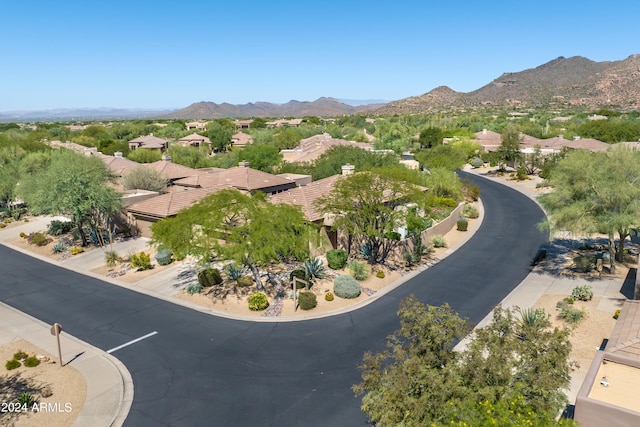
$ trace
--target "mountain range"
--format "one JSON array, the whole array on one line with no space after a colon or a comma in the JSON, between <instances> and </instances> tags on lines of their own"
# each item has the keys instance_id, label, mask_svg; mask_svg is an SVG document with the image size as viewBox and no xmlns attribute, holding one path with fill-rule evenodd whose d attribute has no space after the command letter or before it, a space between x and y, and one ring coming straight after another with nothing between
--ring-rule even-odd
<instances>
[{"instance_id":1,"label":"mountain range","mask_svg":"<svg viewBox=\"0 0 640 427\"><path fill-rule=\"evenodd\" d=\"M328 116L368 113L376 115L397 114L412 114L460 108L497 107L513 108L526 107L570 107L640 109L640 54L634 54L623 60L597 62L578 56L568 58L560 57L537 67L518 72L507 72L486 85L474 91L466 93L455 91L446 86L440 86L424 94L390 102L345 100L323 97L311 102L292 100L284 104L258 102L239 105L201 101L178 110L81 109L65 109L25 112L0 113L0 121L119 119L146 118L183 119Z\"/></svg>"}]
</instances>

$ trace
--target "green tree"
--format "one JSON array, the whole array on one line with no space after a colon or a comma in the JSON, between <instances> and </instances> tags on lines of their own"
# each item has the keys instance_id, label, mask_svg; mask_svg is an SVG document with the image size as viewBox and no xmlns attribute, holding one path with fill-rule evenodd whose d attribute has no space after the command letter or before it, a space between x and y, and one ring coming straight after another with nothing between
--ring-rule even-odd
<instances>
[{"instance_id":1,"label":"green tree","mask_svg":"<svg viewBox=\"0 0 640 427\"><path fill-rule=\"evenodd\" d=\"M548 225L556 229L562 229L581 234L603 233L608 235L611 264L611 272L615 271L615 260L621 261L624 253L624 241L629 235L631 227L640 225L640 152L622 149L617 149L602 153L592 153L584 151L570 152L554 166L548 180L554 190L539 197L540 202L550 215ZM615 233L618 233L618 246L615 245Z\"/></svg>"},{"instance_id":2,"label":"green tree","mask_svg":"<svg viewBox=\"0 0 640 427\"><path fill-rule=\"evenodd\" d=\"M0 200L6 205L8 210L11 211L16 192L16 187L20 178L20 167L21 161L25 155L25 151L18 146L14 145L0 148Z\"/></svg>"},{"instance_id":3,"label":"green tree","mask_svg":"<svg viewBox=\"0 0 640 427\"><path fill-rule=\"evenodd\" d=\"M166 190L167 184L167 179L163 177L161 173L156 170L149 167L140 166L132 170L123 177L122 184L125 190L132 190L137 189L150 191L163 192Z\"/></svg>"},{"instance_id":4,"label":"green tree","mask_svg":"<svg viewBox=\"0 0 640 427\"><path fill-rule=\"evenodd\" d=\"M508 163L512 163L515 168L517 162L520 158L520 149L521 135L518 129L513 125L507 125L501 134L501 145L499 149L503 162Z\"/></svg>"},{"instance_id":5,"label":"green tree","mask_svg":"<svg viewBox=\"0 0 640 427\"><path fill-rule=\"evenodd\" d=\"M300 209L289 205L275 205L269 202L264 194L258 192L252 196L233 189L225 189L211 195L189 208L182 210L174 218L167 218L152 225L153 243L172 248L177 257L192 255L205 265L213 258L232 260L247 265L251 270L258 288L262 288L258 267L279 262L283 257L300 261L308 258L313 227L307 224Z\"/></svg>"},{"instance_id":6,"label":"green tree","mask_svg":"<svg viewBox=\"0 0 640 427\"><path fill-rule=\"evenodd\" d=\"M450 425L484 426L488 425L543 426L574 425L570 422L556 421L555 417L566 400L562 390L569 386L569 373L572 365L568 359L570 350L569 331L551 328L547 317L523 333L523 322L518 321L516 311L497 308L493 315L493 322L470 335L466 347L459 351L453 350L452 345L468 334L471 327L446 304L438 307L424 305L412 296L401 302L398 312L401 328L388 338L386 350L375 354L365 353L361 367L362 382L352 387L357 395L363 395L362 408L372 422L379 426Z\"/></svg>"},{"instance_id":7,"label":"green tree","mask_svg":"<svg viewBox=\"0 0 640 427\"><path fill-rule=\"evenodd\" d=\"M47 168L25 177L21 182L19 188L20 195L34 212L55 215L68 215L77 226L84 245L88 243L83 227L89 225L95 228L100 228L105 226L108 219L119 211L121 205L119 195L109 184L113 182L115 178L100 159L96 157L88 157L66 149L52 151L50 163Z\"/></svg>"},{"instance_id":8,"label":"green tree","mask_svg":"<svg viewBox=\"0 0 640 427\"><path fill-rule=\"evenodd\" d=\"M271 145L263 144L252 144L237 152L239 160L249 161L252 168L266 172L271 172L273 167L279 164L282 160L282 156L277 148Z\"/></svg>"},{"instance_id":9,"label":"green tree","mask_svg":"<svg viewBox=\"0 0 640 427\"><path fill-rule=\"evenodd\" d=\"M213 151L217 152L221 151L225 151L231 143L231 138L233 134L230 129L224 128L220 123L213 122L208 126L207 131L207 135L211 142L211 147Z\"/></svg>"},{"instance_id":10,"label":"green tree","mask_svg":"<svg viewBox=\"0 0 640 427\"><path fill-rule=\"evenodd\" d=\"M418 141L420 145L420 148L431 148L437 145L441 145L444 137L443 133L441 129L436 127L427 127L420 132Z\"/></svg>"},{"instance_id":11,"label":"green tree","mask_svg":"<svg viewBox=\"0 0 640 427\"><path fill-rule=\"evenodd\" d=\"M340 174L343 165L348 164L354 165L356 171L366 171L375 168L405 168L398 164L398 157L394 153L384 154L374 153L355 146L335 146L323 153L315 162L312 174L314 180L325 178L333 175Z\"/></svg>"},{"instance_id":12,"label":"green tree","mask_svg":"<svg viewBox=\"0 0 640 427\"><path fill-rule=\"evenodd\" d=\"M127 158L138 163L152 163L161 159L162 154L159 150L143 149L138 149L131 151L127 154Z\"/></svg>"},{"instance_id":13,"label":"green tree","mask_svg":"<svg viewBox=\"0 0 640 427\"><path fill-rule=\"evenodd\" d=\"M371 248L371 253L368 259L368 263L375 264L384 262L391 251L398 244L397 240L386 238L400 225L405 224L407 212L402 209L395 209L399 205L422 198L422 192L415 186L390 174L384 174L365 171L350 175L337 181L329 194L319 199L317 203L318 208L324 213L337 214L333 227L346 232L350 236L362 238Z\"/></svg>"},{"instance_id":14,"label":"green tree","mask_svg":"<svg viewBox=\"0 0 640 427\"><path fill-rule=\"evenodd\" d=\"M209 156L209 149L205 146L199 148L193 147L183 147L179 145L171 145L166 154L172 157L172 161L177 164L195 169L209 167L213 166L213 162L212 157Z\"/></svg>"}]
</instances>

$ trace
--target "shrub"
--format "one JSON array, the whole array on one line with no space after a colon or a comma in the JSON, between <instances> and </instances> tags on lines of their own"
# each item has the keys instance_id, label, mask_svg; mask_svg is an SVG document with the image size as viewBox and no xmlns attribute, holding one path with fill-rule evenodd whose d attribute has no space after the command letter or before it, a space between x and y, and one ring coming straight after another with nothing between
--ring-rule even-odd
<instances>
[{"instance_id":1,"label":"shrub","mask_svg":"<svg viewBox=\"0 0 640 427\"><path fill-rule=\"evenodd\" d=\"M28 356L28 354L20 350L13 355L13 360L15 360L19 361L27 358Z\"/></svg>"},{"instance_id":2,"label":"shrub","mask_svg":"<svg viewBox=\"0 0 640 427\"><path fill-rule=\"evenodd\" d=\"M361 291L361 286L356 279L350 276L346 275L338 275L334 280L334 288L333 292L336 296L347 299L351 299L356 298L360 295Z\"/></svg>"},{"instance_id":3,"label":"shrub","mask_svg":"<svg viewBox=\"0 0 640 427\"><path fill-rule=\"evenodd\" d=\"M566 321L571 324L576 324L583 319L585 315L585 311L574 307L569 305L564 305L560 310L558 317Z\"/></svg>"},{"instance_id":4,"label":"shrub","mask_svg":"<svg viewBox=\"0 0 640 427\"><path fill-rule=\"evenodd\" d=\"M72 255L76 255L84 252L84 250L82 247L78 246L72 246L70 249L71 256Z\"/></svg>"},{"instance_id":5,"label":"shrub","mask_svg":"<svg viewBox=\"0 0 640 427\"><path fill-rule=\"evenodd\" d=\"M151 269L151 262L150 255L142 251L138 254L133 254L131 257L131 265L139 270L139 271Z\"/></svg>"},{"instance_id":6,"label":"shrub","mask_svg":"<svg viewBox=\"0 0 640 427\"><path fill-rule=\"evenodd\" d=\"M579 255L573 258L573 262L575 269L579 272L585 273L590 271L594 268L595 264L595 257L590 255Z\"/></svg>"},{"instance_id":7,"label":"shrub","mask_svg":"<svg viewBox=\"0 0 640 427\"><path fill-rule=\"evenodd\" d=\"M17 368L21 366L21 363L17 360L13 359L6 362L5 366L7 370L12 370Z\"/></svg>"},{"instance_id":8,"label":"shrub","mask_svg":"<svg viewBox=\"0 0 640 427\"><path fill-rule=\"evenodd\" d=\"M8 225L6 223L2 222L0 224L0 229L4 228Z\"/></svg>"},{"instance_id":9,"label":"shrub","mask_svg":"<svg viewBox=\"0 0 640 427\"><path fill-rule=\"evenodd\" d=\"M343 268L346 264L348 257L348 253L341 249L335 249L327 252L326 255L328 265L331 269L338 270Z\"/></svg>"},{"instance_id":10,"label":"shrub","mask_svg":"<svg viewBox=\"0 0 640 427\"><path fill-rule=\"evenodd\" d=\"M305 270L301 269L295 269L289 274L290 281L293 281L294 277L303 280L307 281L307 274ZM301 282L296 282L296 289L300 289L305 287L305 284Z\"/></svg>"},{"instance_id":11,"label":"shrub","mask_svg":"<svg viewBox=\"0 0 640 427\"><path fill-rule=\"evenodd\" d=\"M353 277L357 280L364 280L368 278L371 272L370 267L365 263L361 261L354 260L347 265L347 267Z\"/></svg>"},{"instance_id":12,"label":"shrub","mask_svg":"<svg viewBox=\"0 0 640 427\"><path fill-rule=\"evenodd\" d=\"M309 260L305 260L303 266L306 274L307 280L321 279L326 277L325 267L323 266L322 262L319 258L315 258L313 261Z\"/></svg>"},{"instance_id":13,"label":"shrub","mask_svg":"<svg viewBox=\"0 0 640 427\"><path fill-rule=\"evenodd\" d=\"M47 237L42 233L38 232L34 233L32 233L28 236L28 240L29 244L33 244L37 246L43 246L47 245L48 241Z\"/></svg>"},{"instance_id":14,"label":"shrub","mask_svg":"<svg viewBox=\"0 0 640 427\"><path fill-rule=\"evenodd\" d=\"M116 266L118 263L120 259L119 255L118 255L117 251L113 250L107 250L105 253L105 262L107 266L112 267Z\"/></svg>"},{"instance_id":15,"label":"shrub","mask_svg":"<svg viewBox=\"0 0 640 427\"><path fill-rule=\"evenodd\" d=\"M475 219L479 217L479 213L477 208L472 205L468 204L466 204L463 209L463 215L467 218Z\"/></svg>"},{"instance_id":16,"label":"shrub","mask_svg":"<svg viewBox=\"0 0 640 427\"><path fill-rule=\"evenodd\" d=\"M333 301L334 299L334 294L331 292L326 292L324 296L325 301Z\"/></svg>"},{"instance_id":17,"label":"shrub","mask_svg":"<svg viewBox=\"0 0 640 427\"><path fill-rule=\"evenodd\" d=\"M298 297L298 301L299 307L303 310L311 310L317 306L317 300L316 295L312 292L300 292Z\"/></svg>"},{"instance_id":18,"label":"shrub","mask_svg":"<svg viewBox=\"0 0 640 427\"><path fill-rule=\"evenodd\" d=\"M382 279L386 276L385 275L384 271L380 270L379 269L376 273L376 277Z\"/></svg>"},{"instance_id":19,"label":"shrub","mask_svg":"<svg viewBox=\"0 0 640 427\"><path fill-rule=\"evenodd\" d=\"M480 158L479 157L475 157L468 163L474 168L479 168L483 166L484 165L484 161Z\"/></svg>"},{"instance_id":20,"label":"shrub","mask_svg":"<svg viewBox=\"0 0 640 427\"><path fill-rule=\"evenodd\" d=\"M588 301L592 299L593 297L593 292L591 286L587 285L582 285L584 286L577 286L573 288L571 297L575 300Z\"/></svg>"},{"instance_id":21,"label":"shrub","mask_svg":"<svg viewBox=\"0 0 640 427\"><path fill-rule=\"evenodd\" d=\"M70 221L65 221L53 220L49 225L47 233L54 236L64 235L63 234L67 233L73 229L74 223Z\"/></svg>"},{"instance_id":22,"label":"shrub","mask_svg":"<svg viewBox=\"0 0 640 427\"><path fill-rule=\"evenodd\" d=\"M173 252L171 249L167 248L161 248L163 249L159 249L154 258L158 264L158 265L163 266L171 264L173 260L172 255L173 257Z\"/></svg>"},{"instance_id":23,"label":"shrub","mask_svg":"<svg viewBox=\"0 0 640 427\"><path fill-rule=\"evenodd\" d=\"M57 241L52 248L52 253L54 254L58 254L64 252L65 248L65 246L64 242L60 241Z\"/></svg>"},{"instance_id":24,"label":"shrub","mask_svg":"<svg viewBox=\"0 0 640 427\"><path fill-rule=\"evenodd\" d=\"M443 248L447 247L447 245L446 241L443 236L439 235L438 235L431 237L431 242L434 247L439 248Z\"/></svg>"},{"instance_id":25,"label":"shrub","mask_svg":"<svg viewBox=\"0 0 640 427\"><path fill-rule=\"evenodd\" d=\"M209 287L221 284L223 281L221 274L219 270L214 268L208 268L203 270L198 273L198 283L205 287Z\"/></svg>"},{"instance_id":26,"label":"shrub","mask_svg":"<svg viewBox=\"0 0 640 427\"><path fill-rule=\"evenodd\" d=\"M460 231L467 231L468 227L468 221L465 219L461 219L457 221L457 230Z\"/></svg>"},{"instance_id":27,"label":"shrub","mask_svg":"<svg viewBox=\"0 0 640 427\"><path fill-rule=\"evenodd\" d=\"M386 239L399 241L401 239L401 235L400 233L391 231L392 232L387 232L383 235Z\"/></svg>"},{"instance_id":28,"label":"shrub","mask_svg":"<svg viewBox=\"0 0 640 427\"><path fill-rule=\"evenodd\" d=\"M268 299L265 293L259 292L251 295L248 299L248 305L250 310L255 311L261 311L266 309L269 305Z\"/></svg>"},{"instance_id":29,"label":"shrub","mask_svg":"<svg viewBox=\"0 0 640 427\"><path fill-rule=\"evenodd\" d=\"M568 304L574 304L574 299L571 297L566 297L562 300L564 301Z\"/></svg>"},{"instance_id":30,"label":"shrub","mask_svg":"<svg viewBox=\"0 0 640 427\"><path fill-rule=\"evenodd\" d=\"M196 293L200 293L203 291L203 287L200 283L196 283L188 286L187 289L186 288L188 294L192 295Z\"/></svg>"},{"instance_id":31,"label":"shrub","mask_svg":"<svg viewBox=\"0 0 640 427\"><path fill-rule=\"evenodd\" d=\"M254 282L254 279L250 276L241 276L237 281L237 285L241 287L247 287L251 286Z\"/></svg>"},{"instance_id":32,"label":"shrub","mask_svg":"<svg viewBox=\"0 0 640 427\"><path fill-rule=\"evenodd\" d=\"M29 236L24 232L20 232L20 237L24 239L25 239Z\"/></svg>"},{"instance_id":33,"label":"shrub","mask_svg":"<svg viewBox=\"0 0 640 427\"><path fill-rule=\"evenodd\" d=\"M613 318L617 320L619 318L621 311L621 309L616 309L615 313L614 314Z\"/></svg>"},{"instance_id":34,"label":"shrub","mask_svg":"<svg viewBox=\"0 0 640 427\"><path fill-rule=\"evenodd\" d=\"M224 268L225 273L229 276L230 279L237 282L241 277L245 274L246 270L244 267L235 263L229 263L231 264L227 264Z\"/></svg>"},{"instance_id":35,"label":"shrub","mask_svg":"<svg viewBox=\"0 0 640 427\"><path fill-rule=\"evenodd\" d=\"M24 366L29 367L34 367L39 365L40 364L40 360L35 356L31 356L31 357L26 358L23 363L24 363Z\"/></svg>"}]
</instances>

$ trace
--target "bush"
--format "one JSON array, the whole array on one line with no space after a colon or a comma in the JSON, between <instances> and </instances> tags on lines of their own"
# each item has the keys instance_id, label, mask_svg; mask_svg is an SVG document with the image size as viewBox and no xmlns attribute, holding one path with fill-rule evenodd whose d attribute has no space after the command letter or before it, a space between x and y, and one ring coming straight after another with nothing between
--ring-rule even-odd
<instances>
[{"instance_id":1,"label":"bush","mask_svg":"<svg viewBox=\"0 0 640 427\"><path fill-rule=\"evenodd\" d=\"M254 282L254 279L250 276L241 276L237 281L237 285L240 287L247 287L251 286Z\"/></svg>"},{"instance_id":2,"label":"bush","mask_svg":"<svg viewBox=\"0 0 640 427\"><path fill-rule=\"evenodd\" d=\"M479 168L483 166L484 165L484 161L480 158L479 157L475 157L468 163L474 168Z\"/></svg>"},{"instance_id":3,"label":"bush","mask_svg":"<svg viewBox=\"0 0 640 427\"><path fill-rule=\"evenodd\" d=\"M203 287L200 283L196 283L188 286L187 289L186 288L188 294L192 295L196 293L200 293L203 291Z\"/></svg>"},{"instance_id":4,"label":"bush","mask_svg":"<svg viewBox=\"0 0 640 427\"><path fill-rule=\"evenodd\" d=\"M47 233L54 236L59 236L69 232L73 229L74 223L70 221L65 221L53 220L49 225Z\"/></svg>"},{"instance_id":5,"label":"bush","mask_svg":"<svg viewBox=\"0 0 640 427\"><path fill-rule=\"evenodd\" d=\"M269 305L268 299L266 294L259 292L251 295L248 299L248 305L250 310L255 311L261 311L266 309Z\"/></svg>"},{"instance_id":6,"label":"bush","mask_svg":"<svg viewBox=\"0 0 640 427\"><path fill-rule=\"evenodd\" d=\"M300 292L298 297L298 301L299 307L303 310L311 310L317 306L317 300L316 295L312 292Z\"/></svg>"},{"instance_id":7,"label":"bush","mask_svg":"<svg viewBox=\"0 0 640 427\"><path fill-rule=\"evenodd\" d=\"M78 246L72 246L70 249L71 256L72 255L76 255L84 252L84 250L82 247Z\"/></svg>"},{"instance_id":8,"label":"bush","mask_svg":"<svg viewBox=\"0 0 640 427\"><path fill-rule=\"evenodd\" d=\"M334 299L334 294L331 292L326 292L324 296L325 301L333 301Z\"/></svg>"},{"instance_id":9,"label":"bush","mask_svg":"<svg viewBox=\"0 0 640 427\"><path fill-rule=\"evenodd\" d=\"M376 277L382 279L386 276L385 275L384 271L380 270L379 269L376 273Z\"/></svg>"},{"instance_id":10,"label":"bush","mask_svg":"<svg viewBox=\"0 0 640 427\"><path fill-rule=\"evenodd\" d=\"M361 292L361 286L356 279L350 276L346 275L338 275L334 280L334 289L333 293L337 296L342 298L349 299L357 298Z\"/></svg>"},{"instance_id":11,"label":"bush","mask_svg":"<svg viewBox=\"0 0 640 427\"><path fill-rule=\"evenodd\" d=\"M616 309L615 313L614 314L613 318L617 320L619 318L621 311L621 309Z\"/></svg>"},{"instance_id":12,"label":"bush","mask_svg":"<svg viewBox=\"0 0 640 427\"><path fill-rule=\"evenodd\" d=\"M461 214L467 218L475 219L479 217L479 213L477 208L472 205L468 204L466 204L463 209L463 213Z\"/></svg>"},{"instance_id":13,"label":"bush","mask_svg":"<svg viewBox=\"0 0 640 427\"><path fill-rule=\"evenodd\" d=\"M571 297L566 297L562 300L564 301L568 304L574 304L574 299Z\"/></svg>"},{"instance_id":14,"label":"bush","mask_svg":"<svg viewBox=\"0 0 640 427\"><path fill-rule=\"evenodd\" d=\"M560 309L560 314L559 312L558 317L566 321L571 324L576 324L582 320L585 315L585 311L574 307L567 304L568 305L563 305Z\"/></svg>"},{"instance_id":15,"label":"bush","mask_svg":"<svg viewBox=\"0 0 640 427\"><path fill-rule=\"evenodd\" d=\"M203 270L198 273L198 283L205 287L209 287L221 284L223 281L221 274L219 270L214 268L208 268Z\"/></svg>"},{"instance_id":16,"label":"bush","mask_svg":"<svg viewBox=\"0 0 640 427\"><path fill-rule=\"evenodd\" d=\"M48 241L49 242L48 238L42 233L38 232L36 233L32 233L28 236L28 240L29 244L33 244L40 247L47 245Z\"/></svg>"},{"instance_id":17,"label":"bush","mask_svg":"<svg viewBox=\"0 0 640 427\"><path fill-rule=\"evenodd\" d=\"M573 258L573 263L575 267L576 271L584 273L591 271L595 265L595 257L590 255L579 255Z\"/></svg>"},{"instance_id":18,"label":"bush","mask_svg":"<svg viewBox=\"0 0 640 427\"><path fill-rule=\"evenodd\" d=\"M173 257L173 253L172 250L167 248L162 248L164 249L159 249L154 258L158 264L158 265L163 266L171 264L173 260L172 255Z\"/></svg>"},{"instance_id":19,"label":"bush","mask_svg":"<svg viewBox=\"0 0 640 427\"><path fill-rule=\"evenodd\" d=\"M353 277L357 280L364 280L368 278L371 272L370 267L365 263L361 261L354 260L347 265L347 267Z\"/></svg>"},{"instance_id":20,"label":"bush","mask_svg":"<svg viewBox=\"0 0 640 427\"><path fill-rule=\"evenodd\" d=\"M20 232L20 237L24 239L25 239L29 236L24 232Z\"/></svg>"},{"instance_id":21,"label":"bush","mask_svg":"<svg viewBox=\"0 0 640 427\"><path fill-rule=\"evenodd\" d=\"M447 247L447 245L446 241L443 236L439 235L438 235L431 237L431 242L434 247L439 248L443 248Z\"/></svg>"},{"instance_id":22,"label":"bush","mask_svg":"<svg viewBox=\"0 0 640 427\"><path fill-rule=\"evenodd\" d=\"M348 253L341 249L335 249L327 252L326 255L328 265L331 269L338 270L343 268L346 264L348 257Z\"/></svg>"},{"instance_id":23,"label":"bush","mask_svg":"<svg viewBox=\"0 0 640 427\"><path fill-rule=\"evenodd\" d=\"M401 240L401 235L400 233L391 231L392 232L387 232L383 235L386 239L398 241Z\"/></svg>"},{"instance_id":24,"label":"bush","mask_svg":"<svg viewBox=\"0 0 640 427\"><path fill-rule=\"evenodd\" d=\"M577 286L573 288L571 297L575 300L588 301L592 299L593 297L593 292L591 286L587 285L582 285L584 286Z\"/></svg>"},{"instance_id":25,"label":"bush","mask_svg":"<svg viewBox=\"0 0 640 427\"><path fill-rule=\"evenodd\" d=\"M305 270L301 269L294 269L289 276L291 282L295 278L297 278L302 280L307 281L307 274ZM305 284L301 282L297 281L296 284L296 289L301 289L305 287Z\"/></svg>"},{"instance_id":26,"label":"bush","mask_svg":"<svg viewBox=\"0 0 640 427\"><path fill-rule=\"evenodd\" d=\"M468 221L465 219L461 219L457 221L457 230L460 231L467 231L468 227Z\"/></svg>"},{"instance_id":27,"label":"bush","mask_svg":"<svg viewBox=\"0 0 640 427\"><path fill-rule=\"evenodd\" d=\"M369 259L372 254L373 250L373 246L371 242L367 242L361 246L359 250L359 255L365 259Z\"/></svg>"},{"instance_id":28,"label":"bush","mask_svg":"<svg viewBox=\"0 0 640 427\"><path fill-rule=\"evenodd\" d=\"M2 222L0 224L0 229L4 228L8 225L6 223Z\"/></svg>"},{"instance_id":29,"label":"bush","mask_svg":"<svg viewBox=\"0 0 640 427\"><path fill-rule=\"evenodd\" d=\"M28 354L20 350L13 355L13 360L19 361L27 358L28 356Z\"/></svg>"},{"instance_id":30,"label":"bush","mask_svg":"<svg viewBox=\"0 0 640 427\"><path fill-rule=\"evenodd\" d=\"M105 262L107 266L112 267L116 266L118 263L120 259L119 255L118 255L117 251L113 250L107 250L105 253Z\"/></svg>"},{"instance_id":31,"label":"bush","mask_svg":"<svg viewBox=\"0 0 640 427\"><path fill-rule=\"evenodd\" d=\"M24 366L29 367L34 367L39 365L40 364L40 360L35 356L31 356L31 357L26 358L23 363L24 363Z\"/></svg>"},{"instance_id":32,"label":"bush","mask_svg":"<svg viewBox=\"0 0 640 427\"><path fill-rule=\"evenodd\" d=\"M131 265L139 270L139 271L151 269L151 262L150 255L142 251L138 254L133 254L131 257Z\"/></svg>"},{"instance_id":33,"label":"bush","mask_svg":"<svg viewBox=\"0 0 640 427\"><path fill-rule=\"evenodd\" d=\"M5 366L7 370L12 370L17 368L21 366L21 363L17 360L13 359L6 362Z\"/></svg>"}]
</instances>

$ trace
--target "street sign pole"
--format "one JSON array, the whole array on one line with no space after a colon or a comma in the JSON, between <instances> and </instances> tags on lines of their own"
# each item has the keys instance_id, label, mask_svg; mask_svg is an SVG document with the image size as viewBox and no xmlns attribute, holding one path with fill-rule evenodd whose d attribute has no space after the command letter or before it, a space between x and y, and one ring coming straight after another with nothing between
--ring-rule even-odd
<instances>
[{"instance_id":1,"label":"street sign pole","mask_svg":"<svg viewBox=\"0 0 640 427\"><path fill-rule=\"evenodd\" d=\"M61 368L63 365L61 353L60 337L60 333L62 330L62 325L58 323L54 323L52 326L51 330L51 334L56 336L57 342L58 353L60 366Z\"/></svg>"}]
</instances>

